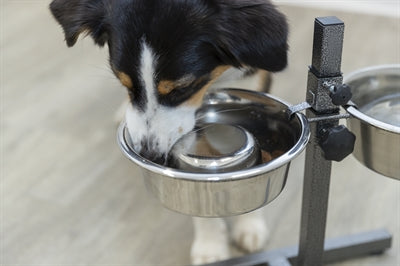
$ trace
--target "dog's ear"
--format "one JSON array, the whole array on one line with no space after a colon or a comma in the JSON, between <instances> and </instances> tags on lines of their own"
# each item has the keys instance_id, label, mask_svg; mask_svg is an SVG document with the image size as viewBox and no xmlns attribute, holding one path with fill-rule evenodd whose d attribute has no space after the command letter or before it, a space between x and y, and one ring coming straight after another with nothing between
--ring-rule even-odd
<instances>
[{"instance_id":1,"label":"dog's ear","mask_svg":"<svg viewBox=\"0 0 400 266\"><path fill-rule=\"evenodd\" d=\"M286 67L287 63L287 46L288 27L285 16L278 11L269 1L263 0L217 0L219 7L219 12L217 12L216 26L218 35L214 44L221 59L227 63L236 67L249 66L264 69L270 71L279 71Z\"/></svg>"},{"instance_id":2,"label":"dog's ear","mask_svg":"<svg viewBox=\"0 0 400 266\"><path fill-rule=\"evenodd\" d=\"M104 5L104 1L100 0L54 0L50 5L50 9L53 15L62 27L64 31L67 44L70 47L75 44L80 34L83 33L90 34L93 38L96 44L103 46L107 40L107 36L105 24L105 16L106 10Z\"/></svg>"}]
</instances>

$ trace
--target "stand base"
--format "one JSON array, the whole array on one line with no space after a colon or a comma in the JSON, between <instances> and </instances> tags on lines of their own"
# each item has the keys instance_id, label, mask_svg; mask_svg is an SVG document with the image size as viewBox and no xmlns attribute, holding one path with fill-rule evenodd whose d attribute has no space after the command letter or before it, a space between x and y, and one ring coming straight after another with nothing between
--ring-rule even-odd
<instances>
[{"instance_id":1,"label":"stand base","mask_svg":"<svg viewBox=\"0 0 400 266\"><path fill-rule=\"evenodd\" d=\"M353 258L360 257L366 255L374 255L383 253L387 249L391 247L392 237L386 230L381 229L364 233L325 240L323 259L323 263L331 263ZM210 266L231 266L235 265L246 266L264 265L273 266L287 266L296 265L298 250L298 246L294 246L263 252L251 254L236 258L231 259L205 265Z\"/></svg>"}]
</instances>

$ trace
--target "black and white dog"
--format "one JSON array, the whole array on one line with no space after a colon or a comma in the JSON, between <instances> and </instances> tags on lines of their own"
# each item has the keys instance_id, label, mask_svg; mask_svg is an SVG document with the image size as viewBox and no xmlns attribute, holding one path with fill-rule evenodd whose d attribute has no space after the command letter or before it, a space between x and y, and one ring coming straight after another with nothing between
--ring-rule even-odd
<instances>
[{"instance_id":1,"label":"black and white dog","mask_svg":"<svg viewBox=\"0 0 400 266\"><path fill-rule=\"evenodd\" d=\"M81 33L89 34L99 46L108 45L111 69L128 91L130 102L127 108L125 117L134 148L144 156L159 163L164 163L167 155L173 143L195 126L195 114L207 89L221 87L238 87L262 90L266 88L269 80L269 72L281 71L287 65L287 40L288 28L285 17L267 0L54 0L50 6L53 15L63 28L68 46L73 46ZM228 239L226 226L222 219L210 219L194 218L195 238L192 247L192 263L204 263L229 257ZM235 218L233 226L233 238L244 250L253 251L262 248L268 233L259 211Z\"/></svg>"}]
</instances>

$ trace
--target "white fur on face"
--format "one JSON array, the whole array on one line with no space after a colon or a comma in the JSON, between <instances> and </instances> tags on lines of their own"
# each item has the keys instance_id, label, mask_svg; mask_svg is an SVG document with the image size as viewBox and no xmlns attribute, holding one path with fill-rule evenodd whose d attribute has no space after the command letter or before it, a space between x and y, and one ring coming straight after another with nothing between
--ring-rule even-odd
<instances>
[{"instance_id":1,"label":"white fur on face","mask_svg":"<svg viewBox=\"0 0 400 266\"><path fill-rule=\"evenodd\" d=\"M145 90L146 100L146 105L143 111L138 109L131 105L127 108L126 117L127 126L135 151L142 152L146 149L159 156L166 156L174 143L183 135L192 130L195 124L195 114L196 108L187 106L169 107L163 106L159 104L156 96L155 71L155 67L157 63L157 58L154 54L149 46L143 41L141 54L140 69L140 77Z\"/></svg>"}]
</instances>

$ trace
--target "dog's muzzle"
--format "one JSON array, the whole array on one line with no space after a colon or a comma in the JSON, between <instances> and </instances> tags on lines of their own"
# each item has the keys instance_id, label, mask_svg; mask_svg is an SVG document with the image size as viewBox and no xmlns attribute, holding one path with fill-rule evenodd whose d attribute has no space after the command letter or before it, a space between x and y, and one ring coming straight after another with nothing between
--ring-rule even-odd
<instances>
[{"instance_id":1,"label":"dog's muzzle","mask_svg":"<svg viewBox=\"0 0 400 266\"><path fill-rule=\"evenodd\" d=\"M140 155L145 158L155 163L162 165L166 165L167 161L167 153L166 153L160 150L162 149L156 148L159 146L154 143L155 139L154 137L149 138L151 139L146 140L142 140L141 145L139 152Z\"/></svg>"}]
</instances>

